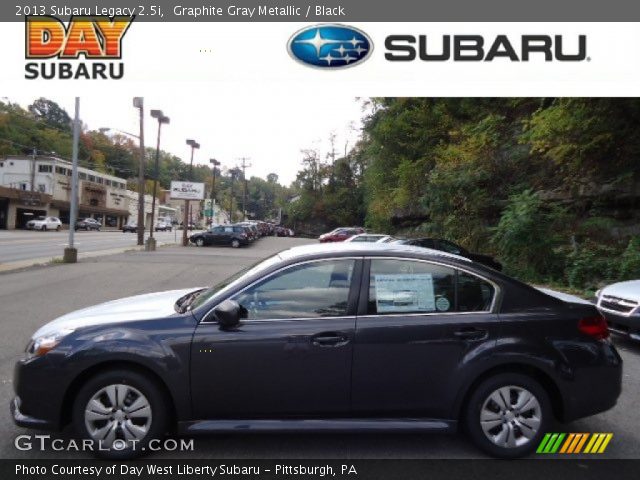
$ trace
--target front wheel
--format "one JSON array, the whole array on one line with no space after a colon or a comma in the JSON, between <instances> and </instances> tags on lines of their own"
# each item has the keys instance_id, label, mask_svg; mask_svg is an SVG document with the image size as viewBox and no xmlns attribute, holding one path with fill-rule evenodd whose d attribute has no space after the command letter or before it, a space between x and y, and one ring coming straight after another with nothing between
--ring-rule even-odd
<instances>
[{"instance_id":1,"label":"front wheel","mask_svg":"<svg viewBox=\"0 0 640 480\"><path fill-rule=\"evenodd\" d=\"M514 373L503 373L490 378L481 383L472 394L467 405L465 416L466 429L472 440L476 445L490 455L501 458L515 458L527 455L534 451L551 422L552 410L548 394L538 382L526 375Z\"/></svg>"},{"instance_id":2,"label":"front wheel","mask_svg":"<svg viewBox=\"0 0 640 480\"><path fill-rule=\"evenodd\" d=\"M125 459L134 457L140 454L152 439L161 439L165 434L167 422L165 406L167 402L158 386L147 377L134 371L115 370L102 373L89 380L79 391L73 406L73 422L76 430L82 437L93 441L94 452L100 457L112 459Z\"/></svg>"},{"instance_id":3,"label":"front wheel","mask_svg":"<svg viewBox=\"0 0 640 480\"><path fill-rule=\"evenodd\" d=\"M43 225L41 228L42 231L47 231L47 229L46 225Z\"/></svg>"},{"instance_id":4,"label":"front wheel","mask_svg":"<svg viewBox=\"0 0 640 480\"><path fill-rule=\"evenodd\" d=\"M204 245L204 240L202 238L198 238L197 240L196 238L196 245L199 247L203 247Z\"/></svg>"}]
</instances>

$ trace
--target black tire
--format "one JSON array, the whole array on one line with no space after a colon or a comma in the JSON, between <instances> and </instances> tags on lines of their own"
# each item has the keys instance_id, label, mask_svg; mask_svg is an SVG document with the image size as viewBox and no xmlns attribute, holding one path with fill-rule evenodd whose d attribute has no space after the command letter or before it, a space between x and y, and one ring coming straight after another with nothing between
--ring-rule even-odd
<instances>
[{"instance_id":1,"label":"black tire","mask_svg":"<svg viewBox=\"0 0 640 480\"><path fill-rule=\"evenodd\" d=\"M61 230L61 226L59 225L56 227L56 231L60 231Z\"/></svg>"},{"instance_id":2,"label":"black tire","mask_svg":"<svg viewBox=\"0 0 640 480\"><path fill-rule=\"evenodd\" d=\"M197 247L203 247L204 245L204 240L201 238L197 238L195 242Z\"/></svg>"},{"instance_id":3,"label":"black tire","mask_svg":"<svg viewBox=\"0 0 640 480\"><path fill-rule=\"evenodd\" d=\"M42 232L47 231L47 229L46 225L43 225L41 229Z\"/></svg>"},{"instance_id":4,"label":"black tire","mask_svg":"<svg viewBox=\"0 0 640 480\"><path fill-rule=\"evenodd\" d=\"M95 455L102 458L121 460L135 457L144 453L149 442L153 439L162 439L166 433L168 413L165 406L168 402L161 389L148 377L138 372L125 370L111 370L97 375L88 380L80 389L74 401L72 413L73 425L76 431L83 439L92 438L85 423L85 408L94 395L102 389L110 385L126 385L134 388L145 396L151 411L151 418L146 435L135 444L135 448L129 446L119 449L94 446Z\"/></svg>"},{"instance_id":5,"label":"black tire","mask_svg":"<svg viewBox=\"0 0 640 480\"><path fill-rule=\"evenodd\" d=\"M233 239L231 243L231 247L233 248L237 248L241 245L240 244L239 240L235 239Z\"/></svg>"},{"instance_id":6,"label":"black tire","mask_svg":"<svg viewBox=\"0 0 640 480\"><path fill-rule=\"evenodd\" d=\"M516 458L528 455L536 449L544 434L552 423L552 409L548 393L537 381L527 375L516 373L503 373L491 377L482 382L472 393L464 411L464 425L469 436L474 444L489 455L500 458ZM512 426L511 436L516 431L514 439L519 436L518 441L526 442L520 445L508 447L502 447L491 441L485 433L481 424L480 418L483 407L491 394L502 387L515 387L514 392L519 388L527 391L538 401L540 422L534 434L529 430L531 436L528 440L521 432L524 426ZM505 419L506 426L499 424L495 427L497 432L509 426L509 420ZM519 412L526 416L532 413L523 411ZM532 424L531 416L526 422ZM511 413L519 411L515 409L509 412ZM499 413L495 415L506 418Z\"/></svg>"}]
</instances>

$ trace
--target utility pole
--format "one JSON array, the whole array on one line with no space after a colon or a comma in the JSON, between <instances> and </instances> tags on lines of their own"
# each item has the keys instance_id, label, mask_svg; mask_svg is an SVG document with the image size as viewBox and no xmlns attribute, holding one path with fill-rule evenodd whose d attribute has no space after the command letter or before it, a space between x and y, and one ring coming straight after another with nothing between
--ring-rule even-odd
<instances>
[{"instance_id":1,"label":"utility pole","mask_svg":"<svg viewBox=\"0 0 640 480\"><path fill-rule=\"evenodd\" d=\"M30 187L30 191L33 192L35 191L35 179L36 161L37 151L36 147L33 147L32 150L31 174Z\"/></svg>"},{"instance_id":2,"label":"utility pole","mask_svg":"<svg viewBox=\"0 0 640 480\"><path fill-rule=\"evenodd\" d=\"M183 246L188 246L188 239L187 232L190 222L191 218L189 200L185 200L183 219L183 237L182 242ZM200 144L192 139L187 139L185 143L191 147L191 154L189 170L189 181L193 182L193 166L194 150L200 148Z\"/></svg>"},{"instance_id":3,"label":"utility pole","mask_svg":"<svg viewBox=\"0 0 640 480\"><path fill-rule=\"evenodd\" d=\"M234 188L234 179L236 174L236 170L235 168L230 170L230 177L231 183L230 188L229 209L229 219L230 223L233 223L233 210Z\"/></svg>"},{"instance_id":4,"label":"utility pole","mask_svg":"<svg viewBox=\"0 0 640 480\"><path fill-rule=\"evenodd\" d=\"M210 159L210 163L212 164L212 177L211 200L211 226L213 226L214 218L215 188L216 172L216 168L222 163L216 159Z\"/></svg>"},{"instance_id":5,"label":"utility pole","mask_svg":"<svg viewBox=\"0 0 640 480\"><path fill-rule=\"evenodd\" d=\"M78 96L75 99L75 113L73 129L72 160L72 181L70 213L69 228L69 244L64 250L63 262L68 263L77 263L77 250L74 246L74 235L76 222L76 218L78 213L78 150L80 127L79 111L80 105L80 100Z\"/></svg>"},{"instance_id":6,"label":"utility pole","mask_svg":"<svg viewBox=\"0 0 640 480\"><path fill-rule=\"evenodd\" d=\"M252 166L251 164L247 164L248 157L241 157L239 160L241 161L241 165L243 176L243 206L242 204L243 212L243 221L246 221L247 217L246 204L247 188L246 169Z\"/></svg>"},{"instance_id":7,"label":"utility pole","mask_svg":"<svg viewBox=\"0 0 640 480\"><path fill-rule=\"evenodd\" d=\"M145 181L144 177L145 165L144 128L144 101L143 97L134 97L133 102L134 107L139 109L139 122L140 126L139 141L140 153L138 179L138 211L137 234L137 245L144 246L145 216Z\"/></svg>"},{"instance_id":8,"label":"utility pole","mask_svg":"<svg viewBox=\"0 0 640 480\"><path fill-rule=\"evenodd\" d=\"M165 116L161 110L151 110L151 116L157 119L158 123L157 144L156 149L154 175L153 189L152 206L150 228L150 235L145 248L146 251L156 251L156 241L154 237L154 223L156 200L159 169L159 158L160 148L161 128L162 124L169 124L170 120L168 116Z\"/></svg>"}]
</instances>

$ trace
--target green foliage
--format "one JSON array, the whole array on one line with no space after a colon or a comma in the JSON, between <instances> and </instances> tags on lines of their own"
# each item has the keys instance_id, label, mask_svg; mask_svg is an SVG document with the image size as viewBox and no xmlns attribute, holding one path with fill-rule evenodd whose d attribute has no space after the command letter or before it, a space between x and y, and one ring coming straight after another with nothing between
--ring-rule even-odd
<instances>
[{"instance_id":1,"label":"green foliage","mask_svg":"<svg viewBox=\"0 0 640 480\"><path fill-rule=\"evenodd\" d=\"M621 280L640 279L640 237L634 237L629 240L628 245L622 254L620 260L619 275Z\"/></svg>"},{"instance_id":2,"label":"green foliage","mask_svg":"<svg viewBox=\"0 0 640 480\"><path fill-rule=\"evenodd\" d=\"M526 190L519 194L512 195L500 218L492 239L511 272L529 280L544 278L553 278L558 274L559 260L556 249L561 245L564 221L566 212L556 206L546 206L538 195L530 190Z\"/></svg>"}]
</instances>

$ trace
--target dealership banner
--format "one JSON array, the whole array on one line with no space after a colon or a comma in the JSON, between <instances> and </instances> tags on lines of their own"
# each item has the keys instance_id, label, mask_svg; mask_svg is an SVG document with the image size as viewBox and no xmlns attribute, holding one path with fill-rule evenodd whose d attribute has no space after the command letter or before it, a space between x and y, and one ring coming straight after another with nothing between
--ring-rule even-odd
<instances>
[{"instance_id":1,"label":"dealership banner","mask_svg":"<svg viewBox=\"0 0 640 480\"><path fill-rule=\"evenodd\" d=\"M175 199L192 200L203 200L205 188L203 183L186 182L178 181L171 181L171 198Z\"/></svg>"}]
</instances>

